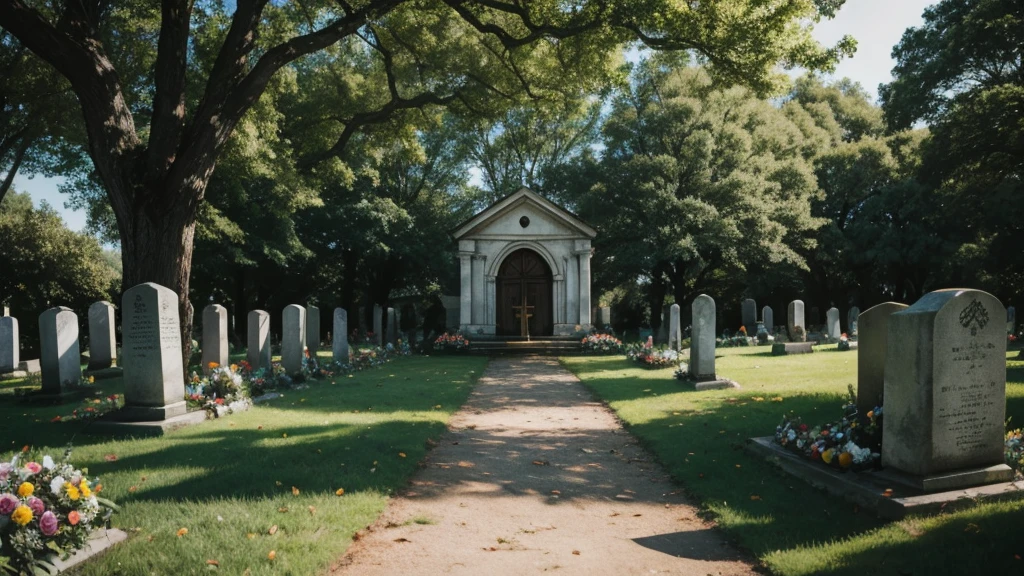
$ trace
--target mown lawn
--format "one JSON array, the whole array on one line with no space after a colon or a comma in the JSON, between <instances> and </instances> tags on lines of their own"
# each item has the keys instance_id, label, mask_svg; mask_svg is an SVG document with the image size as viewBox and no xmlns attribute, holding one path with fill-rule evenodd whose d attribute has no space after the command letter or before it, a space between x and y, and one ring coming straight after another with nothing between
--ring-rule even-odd
<instances>
[{"instance_id":1,"label":"mown lawn","mask_svg":"<svg viewBox=\"0 0 1024 576\"><path fill-rule=\"evenodd\" d=\"M565 357L561 361L614 410L618 415L732 539L755 554L772 573L790 576L817 574L851 575L1024 574L1024 536L1024 499L1009 503L983 504L956 512L895 522L882 521L842 499L829 496L742 450L747 437L772 435L784 412L794 412L808 422L825 422L837 419L849 384L856 385L856 352L823 351L807 355L772 357L766 348L720 348L716 368L720 375L741 382L742 390L695 392L672 380L672 369L652 371L637 367L621 357ZM1024 422L1024 362L1017 362L1015 351L1008 355L1007 414L1017 426Z\"/></svg>"},{"instance_id":2,"label":"mown lawn","mask_svg":"<svg viewBox=\"0 0 1024 576\"><path fill-rule=\"evenodd\" d=\"M70 413L76 404L54 407L36 407L16 402L11 385L0 388L0 438L5 439L2 458L26 444L60 454L69 442L74 446L73 461L101 478L103 494L122 506L112 524L129 532L130 539L81 567L76 573L89 575L194 574L217 570L225 574L315 574L326 569L345 552L355 532L373 522L386 505L388 495L405 484L428 448L428 438L439 438L451 414L463 404L487 360L479 357L412 357L350 376L310 383L309 389L286 391L283 398L261 404L249 411L180 430L159 438L118 440L84 433L80 423L51 423L53 416ZM105 393L121 392L120 380L99 383ZM176 535L181 528L189 530L184 536Z\"/></svg>"}]
</instances>

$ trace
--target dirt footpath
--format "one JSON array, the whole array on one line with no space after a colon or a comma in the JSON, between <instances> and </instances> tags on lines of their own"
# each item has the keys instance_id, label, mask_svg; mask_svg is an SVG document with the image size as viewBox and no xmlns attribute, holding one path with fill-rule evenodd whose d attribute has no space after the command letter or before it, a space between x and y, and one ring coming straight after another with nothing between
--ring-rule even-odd
<instances>
[{"instance_id":1,"label":"dirt footpath","mask_svg":"<svg viewBox=\"0 0 1024 576\"><path fill-rule=\"evenodd\" d=\"M581 383L553 359L535 357L493 358L466 406L452 417L451 431L428 456L426 467L415 475L410 488L393 500L375 526L354 544L331 573L361 575L465 574L482 575L556 573L573 574L655 574L732 575L755 574L751 558L728 545L720 535L696 516L696 509L673 487L667 475L620 425L609 410L594 400Z\"/></svg>"}]
</instances>

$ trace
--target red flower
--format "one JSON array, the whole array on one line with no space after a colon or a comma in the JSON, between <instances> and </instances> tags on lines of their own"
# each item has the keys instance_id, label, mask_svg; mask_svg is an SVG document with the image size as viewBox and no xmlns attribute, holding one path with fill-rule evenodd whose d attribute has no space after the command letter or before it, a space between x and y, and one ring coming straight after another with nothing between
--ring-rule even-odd
<instances>
[{"instance_id":1,"label":"red flower","mask_svg":"<svg viewBox=\"0 0 1024 576\"><path fill-rule=\"evenodd\" d=\"M219 405L223 405L224 401L224 399L222 398L216 398L214 401L215 403Z\"/></svg>"},{"instance_id":2,"label":"red flower","mask_svg":"<svg viewBox=\"0 0 1024 576\"><path fill-rule=\"evenodd\" d=\"M807 431L808 427L808 425L806 424L802 424L799 426L799 430L803 432L803 431Z\"/></svg>"}]
</instances>

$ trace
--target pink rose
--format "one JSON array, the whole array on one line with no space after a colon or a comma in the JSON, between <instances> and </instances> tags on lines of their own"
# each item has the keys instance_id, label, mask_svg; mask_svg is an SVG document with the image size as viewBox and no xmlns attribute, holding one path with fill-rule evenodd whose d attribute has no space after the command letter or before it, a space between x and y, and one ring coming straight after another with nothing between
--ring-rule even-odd
<instances>
[{"instance_id":1,"label":"pink rose","mask_svg":"<svg viewBox=\"0 0 1024 576\"><path fill-rule=\"evenodd\" d=\"M36 497L30 497L27 502L28 506L32 511L35 516L40 516L45 510L45 503L40 499Z\"/></svg>"},{"instance_id":2,"label":"pink rose","mask_svg":"<svg viewBox=\"0 0 1024 576\"><path fill-rule=\"evenodd\" d=\"M28 462L24 467L33 474L38 474L42 470L42 466L36 462Z\"/></svg>"},{"instance_id":3,"label":"pink rose","mask_svg":"<svg viewBox=\"0 0 1024 576\"><path fill-rule=\"evenodd\" d=\"M20 503L17 497L8 493L0 495L0 516L7 516L11 514Z\"/></svg>"},{"instance_id":4,"label":"pink rose","mask_svg":"<svg viewBox=\"0 0 1024 576\"><path fill-rule=\"evenodd\" d=\"M39 521L40 532L45 536L52 536L57 533L58 527L58 520L55 514L50 511L46 511L41 517Z\"/></svg>"}]
</instances>

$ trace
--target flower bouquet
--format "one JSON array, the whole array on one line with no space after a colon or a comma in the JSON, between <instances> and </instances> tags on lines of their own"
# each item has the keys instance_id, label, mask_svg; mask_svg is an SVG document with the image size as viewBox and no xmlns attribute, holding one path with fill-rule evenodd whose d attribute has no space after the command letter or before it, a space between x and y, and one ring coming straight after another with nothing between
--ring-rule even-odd
<instances>
[{"instance_id":1,"label":"flower bouquet","mask_svg":"<svg viewBox=\"0 0 1024 576\"><path fill-rule=\"evenodd\" d=\"M57 573L52 561L54 556L65 558L84 547L91 532L105 524L116 507L114 503L98 496L102 488L97 479L87 479L87 470L75 468L69 461L70 451L66 452L60 461L55 461L50 455L43 456L40 463L29 454L27 446L21 454L16 455L8 462L0 463L0 567L14 573L42 574Z\"/></svg>"},{"instance_id":2,"label":"flower bouquet","mask_svg":"<svg viewBox=\"0 0 1024 576\"><path fill-rule=\"evenodd\" d=\"M467 352L470 347L470 341L465 338L461 333L449 334L445 333L437 337L434 342L434 349L450 353Z\"/></svg>"},{"instance_id":3,"label":"flower bouquet","mask_svg":"<svg viewBox=\"0 0 1024 576\"><path fill-rule=\"evenodd\" d=\"M641 365L646 368L657 369L671 367L676 365L678 361L678 352L671 349L656 349L653 344L653 337L649 336L647 340L644 344L634 344L629 346L626 350L626 355L628 359Z\"/></svg>"},{"instance_id":4,"label":"flower bouquet","mask_svg":"<svg viewBox=\"0 0 1024 576\"><path fill-rule=\"evenodd\" d=\"M850 402L843 407L844 413L840 420L822 425L812 427L805 423L798 417L784 416L775 433L775 442L784 448L812 460L817 460L831 467L842 470L862 470L875 467L880 464L880 459L882 432L882 408L878 407L861 416L857 411L854 393L850 385Z\"/></svg>"},{"instance_id":5,"label":"flower bouquet","mask_svg":"<svg viewBox=\"0 0 1024 576\"><path fill-rule=\"evenodd\" d=\"M623 352L623 343L617 338L609 334L590 334L581 339L582 352L589 354L617 354Z\"/></svg>"},{"instance_id":6,"label":"flower bouquet","mask_svg":"<svg viewBox=\"0 0 1024 576\"><path fill-rule=\"evenodd\" d=\"M1016 471L1015 473L1019 478L1024 472L1024 432L1019 428L1014 430L1010 430L1006 433L1005 442L1005 459L1007 464Z\"/></svg>"},{"instance_id":7,"label":"flower bouquet","mask_svg":"<svg viewBox=\"0 0 1024 576\"><path fill-rule=\"evenodd\" d=\"M58 415L51 420L55 422L90 421L120 409L124 406L124 399L123 395L114 394L101 398L92 398L83 400L81 405L72 411L70 415L62 416Z\"/></svg>"}]
</instances>

